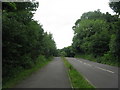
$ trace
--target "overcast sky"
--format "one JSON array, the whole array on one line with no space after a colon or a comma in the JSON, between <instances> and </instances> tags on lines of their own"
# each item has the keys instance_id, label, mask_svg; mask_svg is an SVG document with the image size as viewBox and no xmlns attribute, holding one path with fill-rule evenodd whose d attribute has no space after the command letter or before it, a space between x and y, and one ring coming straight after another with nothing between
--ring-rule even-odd
<instances>
[{"instance_id":1,"label":"overcast sky","mask_svg":"<svg viewBox=\"0 0 120 90\"><path fill-rule=\"evenodd\" d=\"M100 11L105 13L106 12L113 13L113 12L110 8L108 4L109 0L37 0L39 3L39 7L36 12L34 18L35 20L39 21L40 24L42 24L45 31L50 32L53 34L53 37L56 43L58 49L60 49L64 47L70 46L72 42L72 39L74 35L74 33L72 29L72 26L74 26L75 21L80 18L80 17L84 12L93 11L99 9L100 9Z\"/></svg>"}]
</instances>

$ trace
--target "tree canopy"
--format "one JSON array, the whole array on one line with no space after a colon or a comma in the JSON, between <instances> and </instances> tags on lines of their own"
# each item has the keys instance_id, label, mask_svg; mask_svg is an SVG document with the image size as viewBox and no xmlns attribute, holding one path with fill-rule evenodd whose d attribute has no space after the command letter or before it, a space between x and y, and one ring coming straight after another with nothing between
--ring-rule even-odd
<instances>
[{"instance_id":1,"label":"tree canopy","mask_svg":"<svg viewBox=\"0 0 120 90\"><path fill-rule=\"evenodd\" d=\"M120 26L119 9L119 2L114 2L116 3L111 2L110 5L111 8L117 13L119 14L114 15L109 14L111 13L105 12L107 13L102 13L99 9L95 11L93 11L87 12L82 14L81 19L80 17L77 21L76 19L75 25L72 28L74 32L73 42L71 46L64 48L63 48L61 52L64 51L66 54L66 56L70 56L81 55L91 55L93 57L98 59L99 58L98 62L100 62L105 61L103 62L117 63L118 60L119 62L120 52L119 46L120 48L120 31L119 26ZM71 47L73 51L68 51L71 50L69 47ZM69 53L72 52L73 54Z\"/></svg>"},{"instance_id":2,"label":"tree canopy","mask_svg":"<svg viewBox=\"0 0 120 90\"><path fill-rule=\"evenodd\" d=\"M56 45L52 36L52 34L45 32L44 31L41 24L34 20L33 19L34 12L35 12L39 4L36 2L3 2L2 5L3 5L2 14L2 26L3 24L2 31L2 35L3 43L2 41L3 61L3 81L5 81L6 77L11 77L15 68L17 68L18 69L17 72L20 70L18 68L30 68L34 66L36 62L36 58L40 55L44 55L46 57L54 56L56 53Z\"/></svg>"}]
</instances>

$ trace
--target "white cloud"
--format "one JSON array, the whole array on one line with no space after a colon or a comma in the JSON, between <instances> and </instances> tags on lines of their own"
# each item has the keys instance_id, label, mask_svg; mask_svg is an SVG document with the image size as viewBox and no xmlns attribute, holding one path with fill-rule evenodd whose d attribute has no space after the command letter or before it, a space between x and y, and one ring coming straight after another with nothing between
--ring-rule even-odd
<instances>
[{"instance_id":1,"label":"white cloud","mask_svg":"<svg viewBox=\"0 0 120 90\"><path fill-rule=\"evenodd\" d=\"M72 27L77 19L79 19L81 15L85 12L92 11L99 9L103 12L111 12L112 14L112 10L110 9L108 4L109 0L38 0L39 2L39 7L34 17L36 21L37 20L42 24L45 31L50 32L53 34L53 37L57 45L57 48L62 48L71 45L73 36L74 36L74 31L73 33Z\"/></svg>"}]
</instances>

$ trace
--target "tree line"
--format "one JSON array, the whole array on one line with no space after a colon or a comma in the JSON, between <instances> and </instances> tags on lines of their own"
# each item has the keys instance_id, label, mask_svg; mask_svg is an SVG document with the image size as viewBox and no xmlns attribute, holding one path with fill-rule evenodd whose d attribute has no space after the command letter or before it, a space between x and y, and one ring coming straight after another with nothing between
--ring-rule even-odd
<instances>
[{"instance_id":1,"label":"tree line","mask_svg":"<svg viewBox=\"0 0 120 90\"><path fill-rule=\"evenodd\" d=\"M24 69L28 69L33 67L35 66L37 62L37 58L41 55L45 57L46 58L48 58L52 56L63 56L74 57L78 55L89 55L93 58L95 58L97 62L107 62L115 64L120 61L120 17L119 19L120 13L120 2L112 2L108 5L117 13L115 15L111 15L111 14L107 12L105 13L100 12L100 10L93 11L84 13L81 17L81 18L76 21L74 26L72 27L74 32L73 42L71 46L63 48L64 49L56 49L56 45L51 33L46 33L42 27L42 25L33 19L33 16L39 5L37 2L3 2L2 5L2 57L2 70L3 84L11 77L15 76L16 74L15 73L19 72Z\"/></svg>"},{"instance_id":2,"label":"tree line","mask_svg":"<svg viewBox=\"0 0 120 90\"><path fill-rule=\"evenodd\" d=\"M53 56L55 56L57 51L56 50L56 45L51 33L48 33L44 31L41 24L40 24L36 21L33 18L34 13L37 9L39 5L37 2L3 2L2 5L2 53L3 51L2 58L2 68L3 84L8 80L7 78L13 77L15 73L22 69L26 69L31 68L35 65L37 61L36 61L38 56L41 55L45 56L47 58Z\"/></svg>"},{"instance_id":3,"label":"tree line","mask_svg":"<svg viewBox=\"0 0 120 90\"><path fill-rule=\"evenodd\" d=\"M93 58L98 62L108 63L107 62L110 64L116 64L119 62L120 58L120 23L120 1L118 2L110 2L109 4L110 8L116 12L116 14L115 15L111 15L111 14L107 12L105 13L100 12L100 10L93 11L87 12L82 14L81 18L76 21L74 26L72 28L74 32L73 42L71 46L63 48L64 49L59 50L60 54L65 56L69 56L73 57L77 55L88 55Z\"/></svg>"}]
</instances>

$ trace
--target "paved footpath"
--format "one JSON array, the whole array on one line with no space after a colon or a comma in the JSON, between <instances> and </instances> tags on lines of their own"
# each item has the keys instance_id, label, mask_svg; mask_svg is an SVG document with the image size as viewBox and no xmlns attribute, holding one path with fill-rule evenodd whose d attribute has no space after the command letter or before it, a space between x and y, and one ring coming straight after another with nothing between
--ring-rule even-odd
<instances>
[{"instance_id":1,"label":"paved footpath","mask_svg":"<svg viewBox=\"0 0 120 90\"><path fill-rule=\"evenodd\" d=\"M15 86L15 88L71 88L69 79L67 73L65 66L64 68L64 63L62 61L60 57L55 57L53 61L52 61L47 65L41 69L37 72L33 74L25 80L22 81L22 82Z\"/></svg>"}]
</instances>

